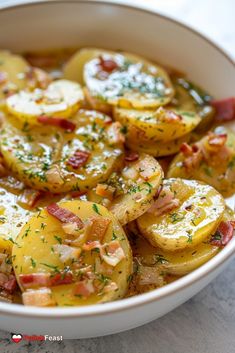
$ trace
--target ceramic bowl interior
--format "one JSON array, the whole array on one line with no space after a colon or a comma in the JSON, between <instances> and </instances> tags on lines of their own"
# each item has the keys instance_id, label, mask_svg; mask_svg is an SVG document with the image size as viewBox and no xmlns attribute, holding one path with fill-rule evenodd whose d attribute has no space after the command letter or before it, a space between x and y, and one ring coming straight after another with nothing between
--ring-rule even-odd
<instances>
[{"instance_id":1,"label":"ceramic bowl interior","mask_svg":"<svg viewBox=\"0 0 235 353\"><path fill-rule=\"evenodd\" d=\"M69 1L45 1L5 8L0 11L0 21L1 25L0 38L1 47L20 52L26 50L50 49L54 48L91 46L102 47L109 49L121 49L136 53L178 69L184 72L194 81L203 87L216 97L224 97L234 95L235 69L233 60L214 44L196 32L175 21L145 9L122 5L115 1ZM2 329L17 329L22 319L28 320L25 326L30 333L30 327L37 318L35 329L41 332L44 324L50 330L46 323L45 318L55 320L59 317L66 319L86 319L91 331L88 335L85 330L80 334L64 334L70 337L84 337L102 335L140 325L164 314L192 296L212 280L223 268L235 251L235 239L233 239L220 253L203 266L182 278L164 287L145 294L115 302L87 307L71 308L41 308L25 307L20 305L0 303L0 312L8 323L2 323ZM103 329L92 328L90 319L98 323L100 317L103 321ZM122 324L117 325L110 323L114 318L115 312L117 320L122 320Z\"/></svg>"}]
</instances>

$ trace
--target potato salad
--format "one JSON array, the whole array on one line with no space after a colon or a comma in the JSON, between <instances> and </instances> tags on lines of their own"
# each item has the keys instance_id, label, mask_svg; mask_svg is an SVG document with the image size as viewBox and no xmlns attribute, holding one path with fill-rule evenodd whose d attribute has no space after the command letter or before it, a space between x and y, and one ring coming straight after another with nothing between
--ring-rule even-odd
<instances>
[{"instance_id":1,"label":"potato salad","mask_svg":"<svg viewBox=\"0 0 235 353\"><path fill-rule=\"evenodd\" d=\"M0 301L40 307L84 306L117 300L160 288L198 268L217 254L231 241L234 235L235 217L234 210L228 207L226 200L235 194L235 97L222 97L216 99L188 79L185 74L144 57L120 50L116 51L90 47L78 49L60 49L52 51L13 53L7 50L0 50Z\"/></svg>"}]
</instances>

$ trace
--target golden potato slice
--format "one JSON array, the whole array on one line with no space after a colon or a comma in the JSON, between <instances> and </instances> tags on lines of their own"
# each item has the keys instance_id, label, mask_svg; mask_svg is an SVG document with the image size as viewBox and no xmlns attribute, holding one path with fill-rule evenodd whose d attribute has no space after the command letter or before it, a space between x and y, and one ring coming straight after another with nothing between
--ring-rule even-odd
<instances>
[{"instance_id":1,"label":"golden potato slice","mask_svg":"<svg viewBox=\"0 0 235 353\"><path fill-rule=\"evenodd\" d=\"M133 230L133 224L132 226L131 232L135 234L132 245L133 252L133 256L137 258L139 263L145 266L157 267L161 272L172 275L181 276L186 274L194 270L211 259L213 257L220 251L220 248L211 244L208 242L204 242L195 246L195 247L175 252L168 252L156 247L152 246L147 240L140 236L137 228L135 227ZM227 207L222 219L224 221L233 220L235 219L235 215L233 211Z\"/></svg>"},{"instance_id":2,"label":"golden potato slice","mask_svg":"<svg viewBox=\"0 0 235 353\"><path fill-rule=\"evenodd\" d=\"M142 139L140 134L138 138L138 131L136 137L134 138L135 135L134 129L130 131L133 131L134 133L128 136L132 138L126 138L125 144L132 150L135 150L139 152L146 153L153 156L158 157L170 156L178 152L179 152L182 143L189 141L190 137L190 133L178 139L174 139L174 140L163 143L161 142L149 142Z\"/></svg>"},{"instance_id":3,"label":"golden potato slice","mask_svg":"<svg viewBox=\"0 0 235 353\"><path fill-rule=\"evenodd\" d=\"M193 180L175 179L173 178L164 180L164 187L154 205L144 215L137 219L138 226L141 232L150 242L154 246L159 247L167 251L172 251L181 250L187 248L191 248L202 242L207 240L210 235L215 231L221 221L225 208L225 203L223 198L215 189L208 185Z\"/></svg>"},{"instance_id":4,"label":"golden potato slice","mask_svg":"<svg viewBox=\"0 0 235 353\"><path fill-rule=\"evenodd\" d=\"M7 249L7 250L11 249L14 243L16 238L20 231L22 227L28 220L31 214L29 210L22 208L17 202L17 194L12 193L7 189L0 186L0 249ZM15 182L17 180L13 179ZM1 180L0 183L1 186Z\"/></svg>"},{"instance_id":5,"label":"golden potato slice","mask_svg":"<svg viewBox=\"0 0 235 353\"><path fill-rule=\"evenodd\" d=\"M134 139L139 137L134 135L142 134L142 138L149 142L149 143L166 142L177 139L187 134L195 128L200 123L201 119L196 113L188 111L178 110L171 107L160 107L156 110L134 110L115 107L114 110L114 119L121 122L122 125L125 126L127 131L126 136L127 139L136 140Z\"/></svg>"},{"instance_id":6,"label":"golden potato slice","mask_svg":"<svg viewBox=\"0 0 235 353\"><path fill-rule=\"evenodd\" d=\"M100 113L93 111L80 110L68 123L73 124L75 129L72 133L58 127L48 126L30 126L26 124L21 124L19 120L9 116L2 129L0 143L1 151L7 164L10 169L17 174L17 177L27 185L36 189L58 193L77 190L86 190L107 179L120 159L123 151L123 138L116 123L112 123L110 118Z\"/></svg>"},{"instance_id":7,"label":"golden potato slice","mask_svg":"<svg viewBox=\"0 0 235 353\"><path fill-rule=\"evenodd\" d=\"M22 57L18 55L12 54L6 50L0 50L0 77L1 75L0 84L0 105L4 104L4 101L8 94L25 88L27 84L25 77L25 75L29 69L29 65L26 60Z\"/></svg>"},{"instance_id":8,"label":"golden potato slice","mask_svg":"<svg viewBox=\"0 0 235 353\"><path fill-rule=\"evenodd\" d=\"M61 306L87 305L109 301L121 298L125 294L132 269L132 256L130 247L125 233L113 215L105 207L90 202L78 201L68 201L57 204L61 213L71 213L74 221L78 218L84 228L76 228L77 234L73 236L68 234L70 223L66 223L65 219L61 221L50 213L45 209L31 218L21 231L13 248L13 264L19 285L26 293L30 293L30 289L40 288L42 278L50 283L46 287L50 287L54 304ZM37 278L36 283L29 284L24 281L25 277L21 275L34 274L33 278ZM103 233L95 231L94 224L98 225L97 229L102 229L98 226L106 221L106 228ZM81 292L81 286L87 284L87 291ZM116 245L115 252L111 253L111 244L113 250Z\"/></svg>"},{"instance_id":9,"label":"golden potato slice","mask_svg":"<svg viewBox=\"0 0 235 353\"><path fill-rule=\"evenodd\" d=\"M65 67L64 72L65 78L76 80L80 83L85 83L87 89L86 96L93 108L107 111L110 105L118 105L122 107L142 109L153 108L168 103L174 95L174 90L169 78L164 69L140 57L127 53L120 53L91 48L87 48L75 53Z\"/></svg>"},{"instance_id":10,"label":"golden potato slice","mask_svg":"<svg viewBox=\"0 0 235 353\"><path fill-rule=\"evenodd\" d=\"M167 177L177 177L200 180L214 187L225 197L231 196L235 191L235 133L227 128L221 127L217 127L214 131L203 138L192 146L185 146L179 154L173 160L169 168Z\"/></svg>"},{"instance_id":11,"label":"golden potato slice","mask_svg":"<svg viewBox=\"0 0 235 353\"><path fill-rule=\"evenodd\" d=\"M122 225L123 225L137 218L146 212L151 205L154 197L162 181L163 176L163 172L158 162L152 157L142 153L137 160L127 162L126 165L120 174L116 173L112 174L108 181L104 184L98 185L95 190L90 190L87 196L89 200L104 204L112 212Z\"/></svg>"},{"instance_id":12,"label":"golden potato slice","mask_svg":"<svg viewBox=\"0 0 235 353\"><path fill-rule=\"evenodd\" d=\"M58 80L49 84L49 86L44 90L38 88L31 92L29 91L23 90L11 96L6 99L6 105L8 112L23 121L34 125L39 124L38 117L46 115L51 117L53 120L53 116L57 118L59 117L66 119L72 116L78 109L84 98L83 92L79 84L66 80Z\"/></svg>"},{"instance_id":13,"label":"golden potato slice","mask_svg":"<svg viewBox=\"0 0 235 353\"><path fill-rule=\"evenodd\" d=\"M175 90L175 94L174 98L172 102L177 110L178 109L197 113L201 118L200 124L196 127L197 132L202 132L207 131L213 120L215 113L215 109L210 105L211 97L207 93L197 86L183 77L177 77L173 79L173 85Z\"/></svg>"}]
</instances>

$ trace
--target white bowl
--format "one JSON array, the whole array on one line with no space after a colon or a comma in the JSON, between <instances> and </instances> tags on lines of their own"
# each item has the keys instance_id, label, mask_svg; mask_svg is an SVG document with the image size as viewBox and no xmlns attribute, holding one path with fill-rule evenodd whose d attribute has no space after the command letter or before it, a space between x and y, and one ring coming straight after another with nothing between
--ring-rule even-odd
<instances>
[{"instance_id":1,"label":"white bowl","mask_svg":"<svg viewBox=\"0 0 235 353\"><path fill-rule=\"evenodd\" d=\"M191 79L207 90L216 97L225 97L234 95L235 69L234 61L220 48L198 33L182 24L159 14L142 9L120 4L116 1L75 1L65 1L39 2L3 8L0 12L0 21L1 25L0 38L1 46L16 51L63 47L94 46L115 49L122 49L138 53L186 72ZM43 308L25 307L20 305L0 303L1 322L0 328L12 332L26 334L42 334L61 335L65 338L84 338L111 334L139 326L160 317L184 302L201 290L221 272L231 259L235 251L235 237L221 252L204 265L186 276L157 290L131 298L105 304L84 307L62 308Z\"/></svg>"}]
</instances>

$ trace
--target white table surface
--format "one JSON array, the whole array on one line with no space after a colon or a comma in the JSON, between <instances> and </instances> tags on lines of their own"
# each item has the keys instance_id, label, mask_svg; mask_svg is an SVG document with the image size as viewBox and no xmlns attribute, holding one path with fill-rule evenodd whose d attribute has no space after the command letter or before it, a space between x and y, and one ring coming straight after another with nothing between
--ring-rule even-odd
<instances>
[{"instance_id":1,"label":"white table surface","mask_svg":"<svg viewBox=\"0 0 235 353\"><path fill-rule=\"evenodd\" d=\"M22 342L18 344L11 343L9 333L0 332L0 351L4 353L11 353L15 352L24 353L30 352L35 353L43 352L48 353L56 353L60 352L67 353L152 353L235 353L235 259L230 265L219 277L192 299L165 316L151 323L136 329L107 337L84 340L65 340L60 343L34 343ZM199 30L218 43L235 58L235 0L126 0L130 2L143 3L149 7L153 6L161 12L184 22ZM0 5L15 1L0 0Z\"/></svg>"}]
</instances>

